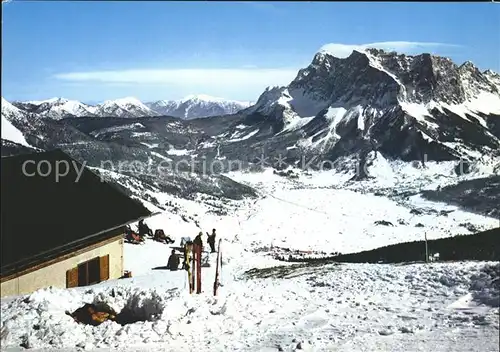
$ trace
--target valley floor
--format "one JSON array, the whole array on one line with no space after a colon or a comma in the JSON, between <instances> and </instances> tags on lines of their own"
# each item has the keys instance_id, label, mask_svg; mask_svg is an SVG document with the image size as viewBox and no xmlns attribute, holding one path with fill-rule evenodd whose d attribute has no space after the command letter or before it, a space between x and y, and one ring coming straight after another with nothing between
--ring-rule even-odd
<instances>
[{"instance_id":1,"label":"valley floor","mask_svg":"<svg viewBox=\"0 0 500 352\"><path fill-rule=\"evenodd\" d=\"M318 180L287 180L267 172L263 174L235 174L230 177L257 187L263 198L240 201L190 201L157 194L158 200L175 202L177 211L163 213L147 221L152 228L162 228L177 239L183 236L195 236L199 230L194 219L204 232L215 228L223 241L222 286L217 297L212 296L215 254L206 254L206 260L213 265L203 269L203 294L188 295L186 273L153 269L166 265L170 247L154 242L125 246L125 269L133 271L133 278L109 281L89 287L70 289L48 288L27 296L2 299L1 325L9 332L2 342L2 351L20 351L21 345L37 350L70 351L74 350L163 351L291 351L298 349L321 351L499 351L499 263L469 262L394 265L366 264L293 265L272 259L272 248L281 247L307 251L352 252L410 240L445 237L458 233L471 233L462 223L485 229L498 226L498 220L466 212L447 205L426 201L415 195L400 201L346 189L318 188ZM78 324L65 314L91 302L107 302L118 312L126 306L148 321L123 326L108 321L96 327ZM374 225L379 220L389 221L393 226ZM214 207L225 211L227 215L211 213ZM418 216L411 209L423 210Z\"/></svg>"}]
</instances>

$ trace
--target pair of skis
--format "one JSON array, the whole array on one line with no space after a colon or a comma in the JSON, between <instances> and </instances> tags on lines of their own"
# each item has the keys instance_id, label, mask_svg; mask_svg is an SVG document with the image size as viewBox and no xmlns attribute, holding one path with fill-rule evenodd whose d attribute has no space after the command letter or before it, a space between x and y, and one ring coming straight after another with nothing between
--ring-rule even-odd
<instances>
[{"instance_id":1,"label":"pair of skis","mask_svg":"<svg viewBox=\"0 0 500 352\"><path fill-rule=\"evenodd\" d=\"M197 267L196 268L196 293L199 294L201 293L201 263L202 251L202 247L198 245L194 245L193 248L194 255L193 258L193 268ZM193 279L194 281L194 276Z\"/></svg>"},{"instance_id":2,"label":"pair of skis","mask_svg":"<svg viewBox=\"0 0 500 352\"><path fill-rule=\"evenodd\" d=\"M189 290L191 294L196 290L197 295L201 293L201 267L202 247L194 244L191 244L186 249L186 262L188 274ZM218 287L221 286L220 281L220 276L222 267L221 238L218 244L218 249L216 263L216 271L213 289L214 296L217 296ZM196 275L193 275L195 271Z\"/></svg>"},{"instance_id":3,"label":"pair of skis","mask_svg":"<svg viewBox=\"0 0 500 352\"><path fill-rule=\"evenodd\" d=\"M187 267L189 287L189 292L192 293L196 290L197 294L201 293L201 262L202 250L201 246L194 244L190 245L187 245L186 252L186 259L185 257Z\"/></svg>"}]
</instances>

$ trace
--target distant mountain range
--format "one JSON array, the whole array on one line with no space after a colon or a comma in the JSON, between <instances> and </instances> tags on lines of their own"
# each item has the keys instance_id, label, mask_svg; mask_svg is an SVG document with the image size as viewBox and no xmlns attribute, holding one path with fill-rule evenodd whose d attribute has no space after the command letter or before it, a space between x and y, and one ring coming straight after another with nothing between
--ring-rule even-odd
<instances>
[{"instance_id":1,"label":"distant mountain range","mask_svg":"<svg viewBox=\"0 0 500 352\"><path fill-rule=\"evenodd\" d=\"M186 119L190 119L204 117L209 117L233 114L250 106L252 102L244 102L228 100L221 98L217 98L206 95L192 95L183 99L175 101L167 100L163 100L146 104L150 109L161 115L171 116Z\"/></svg>"},{"instance_id":2,"label":"distant mountain range","mask_svg":"<svg viewBox=\"0 0 500 352\"><path fill-rule=\"evenodd\" d=\"M185 119L203 118L222 115L229 115L237 112L250 106L251 102L243 102L227 100L220 98L211 97L207 95L192 95L180 100L162 100L154 102L143 103L138 99L131 97L113 100L109 100L97 105L90 105L74 100L70 100L62 98L54 98L42 101L12 102L14 106L29 113L33 113L56 120L67 118L90 117L108 117L133 118L151 116L170 116Z\"/></svg>"}]
</instances>

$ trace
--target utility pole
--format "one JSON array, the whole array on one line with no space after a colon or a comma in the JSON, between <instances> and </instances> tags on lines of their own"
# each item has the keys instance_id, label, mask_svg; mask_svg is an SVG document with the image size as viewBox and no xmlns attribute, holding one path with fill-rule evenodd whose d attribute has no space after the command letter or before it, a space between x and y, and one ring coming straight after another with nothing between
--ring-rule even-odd
<instances>
[{"instance_id":1,"label":"utility pole","mask_svg":"<svg viewBox=\"0 0 500 352\"><path fill-rule=\"evenodd\" d=\"M427 264L429 260L428 248L427 237L426 232L424 232L425 242L425 257L426 255L425 260Z\"/></svg>"}]
</instances>

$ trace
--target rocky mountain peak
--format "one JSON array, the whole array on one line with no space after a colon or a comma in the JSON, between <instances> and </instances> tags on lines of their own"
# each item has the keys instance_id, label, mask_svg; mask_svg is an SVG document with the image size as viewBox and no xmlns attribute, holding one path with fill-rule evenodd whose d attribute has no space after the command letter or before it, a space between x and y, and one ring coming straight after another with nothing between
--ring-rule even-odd
<instances>
[{"instance_id":1,"label":"rocky mountain peak","mask_svg":"<svg viewBox=\"0 0 500 352\"><path fill-rule=\"evenodd\" d=\"M490 69L486 70L482 73L488 76L496 77L500 77L500 74Z\"/></svg>"},{"instance_id":2,"label":"rocky mountain peak","mask_svg":"<svg viewBox=\"0 0 500 352\"><path fill-rule=\"evenodd\" d=\"M478 69L474 64L474 63L470 61L466 61L458 68L463 70L465 69L470 70L478 70Z\"/></svg>"},{"instance_id":3,"label":"rocky mountain peak","mask_svg":"<svg viewBox=\"0 0 500 352\"><path fill-rule=\"evenodd\" d=\"M494 86L499 87L500 87L500 74L491 70L487 70L483 72L483 74Z\"/></svg>"},{"instance_id":4,"label":"rocky mountain peak","mask_svg":"<svg viewBox=\"0 0 500 352\"><path fill-rule=\"evenodd\" d=\"M474 64L467 62L459 66L448 58L428 53L408 55L372 48L360 51L354 50L349 56L342 58L336 57L326 50L316 53L308 66L300 70L289 86L266 89L253 107L244 111L248 121L271 123L272 130L282 133L297 130L303 135L312 137L306 144L310 148L319 148L335 157L350 152L355 153L375 145L395 157L408 159L417 158L423 153L427 153L436 160L448 160L459 155L468 157L493 150L500 150L500 132L498 120L500 113L500 76L492 72L481 72Z\"/></svg>"},{"instance_id":5,"label":"rocky mountain peak","mask_svg":"<svg viewBox=\"0 0 500 352\"><path fill-rule=\"evenodd\" d=\"M498 75L481 73L477 67L469 61L458 67L451 59L427 53L416 55L406 55L374 48L370 48L363 51L354 50L347 58L338 58L327 52L320 52L315 55L310 65L300 70L295 78L288 87L291 92L299 90L310 99L323 101L327 100L351 104L367 103L382 106L400 101L422 104L426 104L437 101L460 104L477 95L482 91L496 93L495 83L499 81Z\"/></svg>"}]
</instances>

